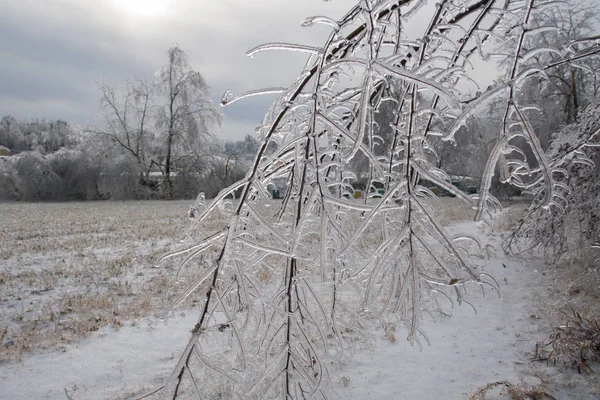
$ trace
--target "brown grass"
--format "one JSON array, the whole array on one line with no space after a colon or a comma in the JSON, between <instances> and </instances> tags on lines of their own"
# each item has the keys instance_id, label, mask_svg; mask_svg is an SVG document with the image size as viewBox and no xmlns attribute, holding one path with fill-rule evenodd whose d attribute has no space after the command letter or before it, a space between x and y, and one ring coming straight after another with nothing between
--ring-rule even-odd
<instances>
[{"instance_id":1,"label":"brown grass","mask_svg":"<svg viewBox=\"0 0 600 400\"><path fill-rule=\"evenodd\" d=\"M49 348L62 348L66 344L108 325L116 328L142 317L165 311L181 289L175 282L174 264L167 263L160 268L152 268L159 256L168 251L189 225L187 211L191 201L170 202L147 202L27 203L0 203L2 222L0 226L0 362L17 358L24 352ZM192 297L188 304L198 301Z\"/></svg>"},{"instance_id":2,"label":"brown grass","mask_svg":"<svg viewBox=\"0 0 600 400\"><path fill-rule=\"evenodd\" d=\"M433 203L434 212L436 216L443 225L449 225L453 223L472 220L475 214L475 210L464 201L460 199L452 197L440 197L440 201L441 205Z\"/></svg>"},{"instance_id":3,"label":"brown grass","mask_svg":"<svg viewBox=\"0 0 600 400\"><path fill-rule=\"evenodd\" d=\"M591 319L582 317L578 312L573 311L573 315L569 317L565 325L553 328L549 336L541 342L537 343L536 352L537 359L555 363L559 362L566 366L572 366L580 373L585 371L589 372L593 372L590 363L600 361L600 319Z\"/></svg>"},{"instance_id":4,"label":"brown grass","mask_svg":"<svg viewBox=\"0 0 600 400\"><path fill-rule=\"evenodd\" d=\"M548 334L537 343L536 350L536 358L541 361L545 361L561 366L575 368L579 373L592 370L592 363L600 361L600 271L596 259L598 255L594 249L581 249L577 253L568 255L554 264L549 264L542 272L545 284L546 296L552 300L539 303L539 313L545 322L545 328Z\"/></svg>"}]
</instances>

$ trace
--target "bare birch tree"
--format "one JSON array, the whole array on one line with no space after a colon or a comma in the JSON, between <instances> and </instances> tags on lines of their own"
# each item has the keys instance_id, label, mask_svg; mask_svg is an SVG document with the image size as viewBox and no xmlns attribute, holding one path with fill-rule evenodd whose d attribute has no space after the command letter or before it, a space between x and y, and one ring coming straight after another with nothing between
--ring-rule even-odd
<instances>
[{"instance_id":1,"label":"bare birch tree","mask_svg":"<svg viewBox=\"0 0 600 400\"><path fill-rule=\"evenodd\" d=\"M219 124L221 117L214 104L209 97L208 86L201 74L191 68L186 54L179 47L174 47L168 50L168 64L163 67L157 75L156 91L161 95L156 104L156 122L160 137L163 142L160 147L162 151L160 163L166 184L166 190L171 198L173 194L173 185L172 174L177 163L195 164L212 153L209 146L213 146L214 139L210 132L211 124Z\"/></svg>"}]
</instances>

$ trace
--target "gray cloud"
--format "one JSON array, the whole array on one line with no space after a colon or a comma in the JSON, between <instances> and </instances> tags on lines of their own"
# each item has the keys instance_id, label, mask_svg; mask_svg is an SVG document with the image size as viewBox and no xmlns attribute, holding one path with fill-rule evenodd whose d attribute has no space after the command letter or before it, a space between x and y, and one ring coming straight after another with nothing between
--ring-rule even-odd
<instances>
[{"instance_id":1,"label":"gray cloud","mask_svg":"<svg viewBox=\"0 0 600 400\"><path fill-rule=\"evenodd\" d=\"M178 45L187 52L192 67L201 72L210 86L213 100L218 101L227 88L236 93L258 88L289 85L301 70L306 56L301 54L275 52L261 53L250 59L245 52L259 44L270 42L288 42L315 45L322 44L329 32L327 27L301 28L300 22L311 15L325 15L338 19L355 4L354 0L325 1L321 0L161 0L168 2L168 11L153 17L145 17L126 12L119 5L131 0L0 0L0 115L12 114L21 117L61 118L73 123L83 125L97 122L99 99L98 83L124 84L129 76L149 78L165 63L168 48ZM259 124L274 96L246 99L224 109L225 120L219 136L228 139L241 138ZM430 9L404 27L406 32L419 31Z\"/></svg>"},{"instance_id":2,"label":"gray cloud","mask_svg":"<svg viewBox=\"0 0 600 400\"><path fill-rule=\"evenodd\" d=\"M0 115L12 114L21 117L61 118L76 124L86 125L94 121L98 108L97 83L103 81L120 84L130 76L150 77L166 60L166 50L177 44L188 53L192 66L203 74L211 87L214 99L218 100L226 88L237 93L256 88L289 84L301 69L305 57L293 54L262 54L252 59L245 56L246 51L259 44L271 41L282 41L315 44L323 40L328 31L324 28L312 29L300 28L300 22L307 16L323 14L339 17L353 5L353 1L324 2L320 0L169 0L169 10L162 15L147 17L128 14L116 5L118 0L9 0L0 3ZM224 109L226 119L220 135L226 138L241 138L258 124L274 97L248 100Z\"/></svg>"}]
</instances>

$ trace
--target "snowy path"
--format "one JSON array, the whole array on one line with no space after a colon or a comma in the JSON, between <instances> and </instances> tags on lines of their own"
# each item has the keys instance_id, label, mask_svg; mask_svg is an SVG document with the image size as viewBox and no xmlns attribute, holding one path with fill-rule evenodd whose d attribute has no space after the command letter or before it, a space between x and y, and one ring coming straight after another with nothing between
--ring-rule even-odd
<instances>
[{"instance_id":1,"label":"snowy path","mask_svg":"<svg viewBox=\"0 0 600 400\"><path fill-rule=\"evenodd\" d=\"M463 399L487 383L504 380L519 383L521 376L520 371L528 362L536 341L541 338L535 312L532 287L540 280L537 274L509 260L500 258L492 261L485 271L495 277L500 285L501 297L489 289L485 298L473 294L469 299L478 312L476 316L471 306L465 305L444 311L452 316L440 318L435 324L427 317L422 326L431 341L431 346L424 345L423 349L412 347L405 339L406 331L401 329L396 332L396 342L392 344L382 337L374 350L356 355L354 364L345 366L344 371L349 378L348 387L342 394L359 399Z\"/></svg>"},{"instance_id":2,"label":"snowy path","mask_svg":"<svg viewBox=\"0 0 600 400\"><path fill-rule=\"evenodd\" d=\"M381 337L372 350L359 352L343 366L340 374L346 384L336 383L341 398L366 399L463 399L478 387L494 381L503 380L519 383L535 343L540 337L538 320L531 315L535 313L533 288L540 283L540 276L534 271L504 257L498 245L495 257L486 268L486 272L494 276L500 282L502 298L490 290L485 298L475 294L469 298L478 310L477 316L467 304L447 311L452 317L444 317L436 323L425 319L423 326L432 343L421 351L405 342L406 331L399 328L395 334L397 340L393 344ZM22 362L0 365L0 399L66 399L65 388L72 399L86 399L127 398L127 394L148 390L159 385L176 361L180 349L187 341L189 329L196 317L194 313L188 312L185 316L173 318L166 323L151 318L140 320L136 326L126 326L117 331L110 328L104 328L90 337L68 347L66 351L26 356ZM472 224L461 224L461 228L478 229ZM491 240L489 231L485 236Z\"/></svg>"}]
</instances>

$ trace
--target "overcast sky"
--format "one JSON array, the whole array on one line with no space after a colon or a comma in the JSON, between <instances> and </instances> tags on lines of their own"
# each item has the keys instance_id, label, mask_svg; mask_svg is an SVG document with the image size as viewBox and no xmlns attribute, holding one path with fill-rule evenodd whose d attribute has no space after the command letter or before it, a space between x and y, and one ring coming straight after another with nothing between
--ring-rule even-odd
<instances>
[{"instance_id":1,"label":"overcast sky","mask_svg":"<svg viewBox=\"0 0 600 400\"><path fill-rule=\"evenodd\" d=\"M300 23L304 18L315 15L327 15L338 19L354 4L355 0L340 0L325 2L321 0L0 0L0 117L9 114L15 117L61 119L84 127L97 121L99 98L98 83L123 84L130 75L151 78L156 70L166 63L167 48L177 45L188 53L191 65L202 74L210 85L213 99L217 102L225 90L230 89L235 93L262 87L287 86L300 71L303 65L304 56L287 53L260 54L251 59L245 56L246 51L264 42L279 41L313 44L321 43L328 33L325 27L301 28ZM252 98L225 108L225 121L218 136L226 139L240 139L253 130L274 98Z\"/></svg>"}]
</instances>

